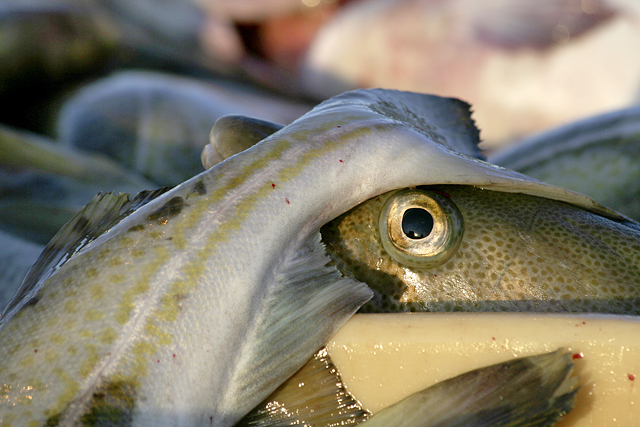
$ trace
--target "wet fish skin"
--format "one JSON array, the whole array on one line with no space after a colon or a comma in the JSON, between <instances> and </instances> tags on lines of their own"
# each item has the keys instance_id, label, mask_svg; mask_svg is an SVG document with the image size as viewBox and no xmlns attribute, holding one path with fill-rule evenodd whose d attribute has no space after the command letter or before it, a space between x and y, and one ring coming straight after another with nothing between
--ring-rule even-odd
<instances>
[{"instance_id":1,"label":"wet fish skin","mask_svg":"<svg viewBox=\"0 0 640 427\"><path fill-rule=\"evenodd\" d=\"M67 425L115 412L120 423L139 425L231 425L302 365L371 294L365 285L342 277L334 268L324 266L329 262L319 241L319 227L338 214L380 192L424 180L413 173L423 169L417 158L440 157L439 165L450 163L470 166L480 182L507 182L512 174L457 156L446 147L446 140L404 125L394 103L440 106L458 105L457 101L397 92L373 91L348 94L328 102L263 142L207 171L142 206L90 242L69 245L65 239L93 220L99 223L101 206L106 218L117 214L129 204L119 196L107 195L98 198L76 217L75 222L45 250L52 261L42 263L42 271L32 271L26 285L2 316L0 334L0 375L9 379L2 388L3 421L15 424L44 423ZM459 139L465 139L469 112L460 111L460 126L441 124L442 131L460 128ZM400 173L395 177L384 170L393 154ZM436 107L415 115L428 122ZM59 247L67 248L70 254L55 254ZM388 144L390 134L398 141L393 147ZM289 357L283 362L280 357L285 349ZM363 164L380 166L369 170Z\"/></svg>"},{"instance_id":2,"label":"wet fish skin","mask_svg":"<svg viewBox=\"0 0 640 427\"><path fill-rule=\"evenodd\" d=\"M491 165L453 150L458 146L468 153L477 151L478 135L465 104L456 100L395 91L376 90L347 93L319 105L313 111L249 149L226 160L129 213L127 200L115 195L102 195L78 215L67 231L71 235L91 221L100 221L99 211L85 218L83 214L104 205L104 217L128 215L117 224L103 224L106 233L69 245L62 234L45 251L53 263L44 262L42 271L31 271L21 299L12 302L0 321L0 374L4 379L0 407L5 424L70 424L95 422L111 415L124 425L232 425L307 361L371 294L364 284L341 276L329 263L320 240L319 227L369 198L399 188L433 184L461 184L570 202L580 208L619 220L620 216L588 198ZM58 246L68 248L69 254L55 254Z\"/></svg>"},{"instance_id":3,"label":"wet fish skin","mask_svg":"<svg viewBox=\"0 0 640 427\"><path fill-rule=\"evenodd\" d=\"M370 284L377 296L360 311L499 311L594 312L636 314L640 311L640 268L640 227L636 222L621 218L614 220L565 204L530 196L488 191L462 186L438 186L425 191L446 196L462 210L463 244L445 265L426 269L408 265L391 256L381 242L379 220L385 204L395 193L383 194L356 207L322 228L323 241L337 266L347 275ZM548 170L558 163L554 154L576 155L585 150L593 150L600 154L608 148L597 142L610 140L614 144L623 143L618 136L625 133L624 147L633 146L637 112L634 108L567 126L533 139L528 144L508 150L494 158L525 171L539 169ZM264 126L234 117L226 117L211 135L211 142L203 152L203 164L209 168L223 151L229 156L261 140ZM614 150L613 155L625 158L624 151ZM562 170L557 173L556 183L562 183Z\"/></svg>"},{"instance_id":4,"label":"wet fish skin","mask_svg":"<svg viewBox=\"0 0 640 427\"><path fill-rule=\"evenodd\" d=\"M527 195L498 192L458 185L446 186L418 187L417 192L447 196L443 199L457 206L461 214L464 232L458 250L443 264L427 268L405 265L382 245L381 236L385 232L378 224L384 205L399 194L393 192L381 195L362 204L323 227L323 240L334 261L342 272L370 285L377 295L361 310L377 312L412 311L532 311L555 312L596 312L626 314L640 314L640 226L632 220L615 221L564 203Z\"/></svg>"},{"instance_id":5,"label":"wet fish skin","mask_svg":"<svg viewBox=\"0 0 640 427\"><path fill-rule=\"evenodd\" d=\"M81 88L61 108L57 121L57 132L62 145L105 155L122 165L143 175L159 185L177 185L201 171L199 160L202 147L207 141L212 122L222 115L234 113L254 116L285 123L289 123L309 110L310 106L285 100L247 86L212 80L202 81L155 72L141 71L127 71L117 73Z\"/></svg>"}]
</instances>

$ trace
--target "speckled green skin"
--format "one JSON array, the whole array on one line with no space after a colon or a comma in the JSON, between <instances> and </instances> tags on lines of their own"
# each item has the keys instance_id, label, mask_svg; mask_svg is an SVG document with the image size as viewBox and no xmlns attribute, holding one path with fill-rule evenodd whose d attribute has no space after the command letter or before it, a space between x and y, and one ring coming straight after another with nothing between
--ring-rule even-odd
<instances>
[{"instance_id":1,"label":"speckled green skin","mask_svg":"<svg viewBox=\"0 0 640 427\"><path fill-rule=\"evenodd\" d=\"M469 186L436 186L436 190L450 197L463 215L464 233L459 249L447 262L434 268L423 270L402 265L387 253L380 242L378 220L383 204L393 193L384 194L362 204L323 227L323 240L340 270L370 285L377 295L360 310L374 312L415 311L501 311L590 312L640 314L640 233L636 223L617 222L564 203L532 196L488 191Z\"/></svg>"}]
</instances>

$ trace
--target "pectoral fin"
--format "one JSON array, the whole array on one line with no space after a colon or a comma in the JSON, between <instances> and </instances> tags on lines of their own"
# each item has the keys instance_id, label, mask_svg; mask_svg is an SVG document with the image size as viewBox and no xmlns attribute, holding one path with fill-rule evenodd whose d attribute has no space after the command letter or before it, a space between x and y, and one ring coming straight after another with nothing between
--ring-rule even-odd
<instances>
[{"instance_id":1,"label":"pectoral fin","mask_svg":"<svg viewBox=\"0 0 640 427\"><path fill-rule=\"evenodd\" d=\"M321 235L317 232L307 238L301 245L287 253L278 265L274 265L274 270L267 293L261 301L260 311L255 313L255 326L244 339L245 344L239 352L239 356L229 380L230 388L227 399L222 406L225 413L242 416L250 411L254 405L244 407L247 403L244 396L268 396L274 389L308 361L315 351L323 346L356 311L363 304L372 297L372 291L363 283L343 277L335 267L327 265L330 261L320 240Z\"/></svg>"},{"instance_id":2,"label":"pectoral fin","mask_svg":"<svg viewBox=\"0 0 640 427\"><path fill-rule=\"evenodd\" d=\"M374 415L364 425L368 427L497 427L545 427L554 425L559 419L573 408L576 393L578 389L577 378L571 376L573 364L569 354L560 350L542 355L522 358L476 370L463 374L414 394Z\"/></svg>"},{"instance_id":3,"label":"pectoral fin","mask_svg":"<svg viewBox=\"0 0 640 427\"><path fill-rule=\"evenodd\" d=\"M369 415L353 397L345 389L338 372L328 356L327 351L323 348L304 366L292 377L282 385L263 402L239 422L235 427L248 427L252 426L269 427L302 426L323 426L328 425L337 426L358 424L366 420Z\"/></svg>"}]
</instances>

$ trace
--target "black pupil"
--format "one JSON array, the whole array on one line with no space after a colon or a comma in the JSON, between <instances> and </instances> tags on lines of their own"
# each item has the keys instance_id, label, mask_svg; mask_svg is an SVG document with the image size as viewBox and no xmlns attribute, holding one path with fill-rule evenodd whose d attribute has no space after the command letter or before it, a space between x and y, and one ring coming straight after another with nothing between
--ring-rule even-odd
<instances>
[{"instance_id":1,"label":"black pupil","mask_svg":"<svg viewBox=\"0 0 640 427\"><path fill-rule=\"evenodd\" d=\"M412 239L421 239L427 237L431 232L433 228L433 217L427 210L419 208L410 208L405 211L402 220L402 228L405 235Z\"/></svg>"}]
</instances>

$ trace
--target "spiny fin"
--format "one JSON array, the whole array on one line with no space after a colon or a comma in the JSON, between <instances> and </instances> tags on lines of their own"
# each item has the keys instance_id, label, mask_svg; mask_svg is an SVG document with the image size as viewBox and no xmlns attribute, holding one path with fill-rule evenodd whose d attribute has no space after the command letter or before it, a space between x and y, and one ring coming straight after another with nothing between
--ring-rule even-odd
<instances>
[{"instance_id":1,"label":"spiny fin","mask_svg":"<svg viewBox=\"0 0 640 427\"><path fill-rule=\"evenodd\" d=\"M265 427L345 425L354 425L365 421L369 415L362 407L345 389L338 372L331 360L325 348L318 352L293 376L283 384L262 403L239 422L235 427Z\"/></svg>"},{"instance_id":2,"label":"spiny fin","mask_svg":"<svg viewBox=\"0 0 640 427\"><path fill-rule=\"evenodd\" d=\"M249 117L237 115L226 115L217 119L210 132L210 144L206 146L202 153L201 159L204 167L208 169L221 161L249 148L267 137L283 128L285 126L280 124Z\"/></svg>"},{"instance_id":3,"label":"spiny fin","mask_svg":"<svg viewBox=\"0 0 640 427\"><path fill-rule=\"evenodd\" d=\"M472 371L448 380L414 394L372 416L363 426L370 427L464 427L546 427L554 425L561 417L571 411L575 402L575 395L578 389L577 377L572 377L573 362L569 354L561 349L551 353L517 359Z\"/></svg>"},{"instance_id":4,"label":"spiny fin","mask_svg":"<svg viewBox=\"0 0 640 427\"><path fill-rule=\"evenodd\" d=\"M243 341L243 347L238 349L238 358L228 381L230 388L222 405L230 413L247 414L253 407L238 407L238 402L242 400L242 396L261 396L265 398L297 370L306 363L316 350L322 347L349 318L372 296L372 292L365 284L343 277L335 267L326 266L330 261L320 240L320 235L317 231L298 247L286 253L281 261L273 267L273 277L266 279L269 286L259 305L260 311L255 314L255 324Z\"/></svg>"},{"instance_id":5,"label":"spiny fin","mask_svg":"<svg viewBox=\"0 0 640 427\"><path fill-rule=\"evenodd\" d=\"M133 199L129 201L129 194L123 193L117 194L109 193L97 195L68 222L58 231L45 248L28 272L17 291L7 305L0 317L0 325L36 296L43 282L64 264L89 243L110 229L140 207L169 190L171 188L162 188L154 191L143 191L137 194Z\"/></svg>"},{"instance_id":6,"label":"spiny fin","mask_svg":"<svg viewBox=\"0 0 640 427\"><path fill-rule=\"evenodd\" d=\"M616 15L615 11L604 2L594 2L590 11L587 6L582 10L578 4L577 11L573 0L540 0L533 2L526 0L502 0L471 9L472 27L481 41L509 49L529 48L546 49L578 37L596 28Z\"/></svg>"}]
</instances>

